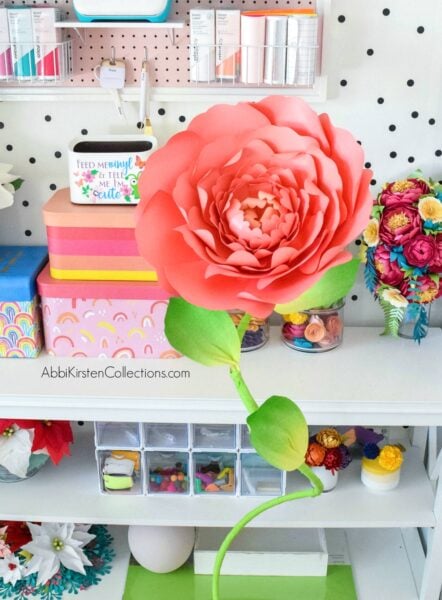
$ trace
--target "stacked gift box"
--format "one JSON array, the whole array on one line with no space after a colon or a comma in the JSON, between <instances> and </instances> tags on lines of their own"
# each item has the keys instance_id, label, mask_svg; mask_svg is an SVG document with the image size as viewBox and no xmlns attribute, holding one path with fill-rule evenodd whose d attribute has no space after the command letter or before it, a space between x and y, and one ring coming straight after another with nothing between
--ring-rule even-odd
<instances>
[{"instance_id":1,"label":"stacked gift box","mask_svg":"<svg viewBox=\"0 0 442 600\"><path fill-rule=\"evenodd\" d=\"M154 358L177 357L164 335L164 320L169 295L158 285L155 271L139 254L135 238L135 210L139 200L138 181L148 156L155 146L152 138L141 136L126 136L122 138L74 141L70 147L70 188L58 190L42 208L48 239L49 263L40 274L37 281L41 301L46 347L49 354L59 356L118 358Z\"/></svg>"}]
</instances>

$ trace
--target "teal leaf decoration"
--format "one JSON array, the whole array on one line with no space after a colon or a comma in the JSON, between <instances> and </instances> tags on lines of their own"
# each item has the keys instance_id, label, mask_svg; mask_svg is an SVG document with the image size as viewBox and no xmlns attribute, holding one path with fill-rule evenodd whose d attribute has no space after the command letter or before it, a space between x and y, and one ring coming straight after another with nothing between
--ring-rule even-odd
<instances>
[{"instance_id":1,"label":"teal leaf decoration","mask_svg":"<svg viewBox=\"0 0 442 600\"><path fill-rule=\"evenodd\" d=\"M305 462L305 456L308 445L308 428L304 415L298 406L289 398L281 396L271 396L260 407L247 418L247 423L249 427L251 443L260 455L270 464L279 469L290 471L297 469Z\"/></svg>"},{"instance_id":2,"label":"teal leaf decoration","mask_svg":"<svg viewBox=\"0 0 442 600\"><path fill-rule=\"evenodd\" d=\"M405 308L396 307L385 301L380 298L380 304L384 312L384 332L380 335L390 335L394 337L398 337L399 326L404 318L406 310Z\"/></svg>"},{"instance_id":3,"label":"teal leaf decoration","mask_svg":"<svg viewBox=\"0 0 442 600\"><path fill-rule=\"evenodd\" d=\"M420 345L421 341L426 335L429 324L427 312L425 306L421 304L414 306L418 306L419 312L413 331L413 339Z\"/></svg>"},{"instance_id":4,"label":"teal leaf decoration","mask_svg":"<svg viewBox=\"0 0 442 600\"><path fill-rule=\"evenodd\" d=\"M364 276L365 284L367 288L371 293L375 293L376 288L378 284L378 275L374 263L374 259L375 247L368 247L366 254L366 262L364 272Z\"/></svg>"},{"instance_id":5,"label":"teal leaf decoration","mask_svg":"<svg viewBox=\"0 0 442 600\"><path fill-rule=\"evenodd\" d=\"M172 298L169 302L165 320L165 333L170 343L177 351L191 359L207 366L229 365L231 367L239 368L240 355L241 347L237 332L232 320L226 311L218 311L208 310L194 305L181 298Z\"/></svg>"}]
</instances>

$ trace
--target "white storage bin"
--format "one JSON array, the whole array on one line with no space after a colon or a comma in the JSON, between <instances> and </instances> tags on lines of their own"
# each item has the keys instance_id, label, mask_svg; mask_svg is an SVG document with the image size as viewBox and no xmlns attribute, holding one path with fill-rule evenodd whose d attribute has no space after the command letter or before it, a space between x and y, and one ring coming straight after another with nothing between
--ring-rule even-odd
<instances>
[{"instance_id":1,"label":"white storage bin","mask_svg":"<svg viewBox=\"0 0 442 600\"><path fill-rule=\"evenodd\" d=\"M285 489L285 473L267 463L260 455L253 453L241 453L240 458L240 467L241 479L240 496L279 496L283 494Z\"/></svg>"},{"instance_id":2,"label":"white storage bin","mask_svg":"<svg viewBox=\"0 0 442 600\"><path fill-rule=\"evenodd\" d=\"M183 449L187 449L189 446L189 424L152 423L144 423L144 448L160 448Z\"/></svg>"},{"instance_id":3,"label":"white storage bin","mask_svg":"<svg viewBox=\"0 0 442 600\"><path fill-rule=\"evenodd\" d=\"M247 450L249 449L254 450L253 446L251 442L250 437L249 430L247 425L241 425L240 428L240 444L242 449L246 449Z\"/></svg>"},{"instance_id":4,"label":"white storage bin","mask_svg":"<svg viewBox=\"0 0 442 600\"><path fill-rule=\"evenodd\" d=\"M214 448L219 449L236 449L236 425L224 425L202 424L197 424L193 426L193 449L210 449Z\"/></svg>"},{"instance_id":5,"label":"white storage bin","mask_svg":"<svg viewBox=\"0 0 442 600\"><path fill-rule=\"evenodd\" d=\"M137 451L119 450L110 450L97 450L96 455L99 474L100 490L103 494L120 495L142 495L144 491L143 484L143 468L141 452Z\"/></svg>"},{"instance_id":6,"label":"white storage bin","mask_svg":"<svg viewBox=\"0 0 442 600\"><path fill-rule=\"evenodd\" d=\"M200 452L193 452L193 491L195 495L234 495L237 490L237 480L238 462L236 453L222 452L218 453Z\"/></svg>"},{"instance_id":7,"label":"white storage bin","mask_svg":"<svg viewBox=\"0 0 442 600\"><path fill-rule=\"evenodd\" d=\"M96 446L100 448L127 449L137 449L141 447L140 427L138 423L122 422L95 422L95 438Z\"/></svg>"},{"instance_id":8,"label":"white storage bin","mask_svg":"<svg viewBox=\"0 0 442 600\"><path fill-rule=\"evenodd\" d=\"M267 576L326 576L327 572L328 555L324 529L271 529L250 527L242 531L239 537L235 539L226 555L222 569L222 575ZM195 574L204 575L212 575L215 558L218 550L229 530L221 528L198 528L194 554L194 568Z\"/></svg>"},{"instance_id":9,"label":"white storage bin","mask_svg":"<svg viewBox=\"0 0 442 600\"><path fill-rule=\"evenodd\" d=\"M190 479L189 475L190 459L189 453L183 452L174 452L148 451L144 453L145 463L145 469L147 480L147 484L146 488L148 494L189 494L190 488Z\"/></svg>"}]
</instances>

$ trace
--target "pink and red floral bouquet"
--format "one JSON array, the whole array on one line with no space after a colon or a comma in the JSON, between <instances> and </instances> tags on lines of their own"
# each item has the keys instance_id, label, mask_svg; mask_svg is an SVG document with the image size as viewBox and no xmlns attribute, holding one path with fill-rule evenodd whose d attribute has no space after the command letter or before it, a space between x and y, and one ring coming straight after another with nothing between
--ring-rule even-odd
<instances>
[{"instance_id":1,"label":"pink and red floral bouquet","mask_svg":"<svg viewBox=\"0 0 442 600\"><path fill-rule=\"evenodd\" d=\"M374 203L370 221L363 235L366 253L365 281L368 288L380 302L385 314L385 334L397 336L401 324L404 320L414 323L413 338L419 342L425 335L428 325L426 306L442 295L442 186L424 178L417 172L414 176L385 185Z\"/></svg>"}]
</instances>

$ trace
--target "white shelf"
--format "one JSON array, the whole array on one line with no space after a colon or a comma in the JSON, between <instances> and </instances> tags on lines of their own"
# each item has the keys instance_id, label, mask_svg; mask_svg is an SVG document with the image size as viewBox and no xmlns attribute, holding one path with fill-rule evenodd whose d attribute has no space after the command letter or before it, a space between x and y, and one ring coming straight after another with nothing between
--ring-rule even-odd
<instances>
[{"instance_id":1,"label":"white shelf","mask_svg":"<svg viewBox=\"0 0 442 600\"><path fill-rule=\"evenodd\" d=\"M180 29L184 28L185 22L173 21L160 23L156 23L145 21L105 21L83 22L76 20L71 21L60 21L55 23L55 28L62 29L70 28L77 29L107 29L112 28L137 29L141 28L152 29Z\"/></svg>"},{"instance_id":2,"label":"white shelf","mask_svg":"<svg viewBox=\"0 0 442 600\"><path fill-rule=\"evenodd\" d=\"M327 76L317 76L314 86L310 88L280 87L269 86L255 87L229 87L220 85L209 87L200 86L184 87L152 87L150 91L150 99L154 102L220 102L235 103L239 101L258 101L269 95L282 95L299 96L310 103L323 102L326 98ZM97 87L63 87L47 85L43 87L37 83L26 86L0 86L0 101L28 101L51 102L59 101L70 102L86 101L91 102L106 102L111 100L108 91ZM139 87L129 87L122 91L122 99L126 102L139 102Z\"/></svg>"},{"instance_id":3,"label":"white shelf","mask_svg":"<svg viewBox=\"0 0 442 600\"><path fill-rule=\"evenodd\" d=\"M102 580L97 586L93 586L87 590L82 591L77 595L71 594L63 595L63 600L122 600L125 588L129 563L130 555L127 538L127 527L110 527L109 532L112 536L114 540L112 546L115 552L115 556L111 565L112 569L110 573L102 576Z\"/></svg>"},{"instance_id":4,"label":"white shelf","mask_svg":"<svg viewBox=\"0 0 442 600\"><path fill-rule=\"evenodd\" d=\"M325 425L442 425L442 403L434 387L434 357L442 355L442 329L432 329L420 346L410 340L380 337L380 328L346 328L342 346L329 352L315 355L299 352L286 347L279 338L279 328L272 328L270 343L257 351L243 354L242 359L244 376L258 403L275 394L287 395L299 404L310 424ZM244 422L246 414L228 374L227 367L209 368L183 358L175 360L151 360L59 359L43 355L37 359L0 359L0 418L51 418L92 421L109 420L122 421L236 423ZM111 374L116 370L187 371L189 378L104 379L91 376L92 371L101 376L106 371ZM89 377L68 377L52 379L43 376L45 370L69 370L89 371Z\"/></svg>"},{"instance_id":5,"label":"white shelf","mask_svg":"<svg viewBox=\"0 0 442 600\"><path fill-rule=\"evenodd\" d=\"M209 497L104 495L98 492L98 478L91 431L85 430L77 434L72 457L64 459L59 468L48 465L33 478L19 483L1 486L0 520L71 521L86 523L216 527L231 527L248 511L262 503L262 498L214 496ZM339 475L338 486L331 492L314 499L300 500L282 505L267 512L254 521L252 527L392 527L430 527L435 525L433 510L434 498L432 488L416 449L407 451L398 489L387 494L374 494L360 483L360 462L355 461ZM309 484L298 474L290 488L306 488Z\"/></svg>"}]
</instances>

